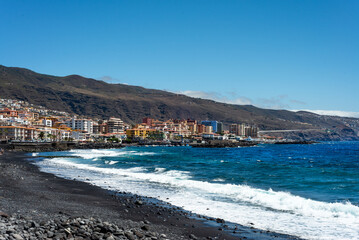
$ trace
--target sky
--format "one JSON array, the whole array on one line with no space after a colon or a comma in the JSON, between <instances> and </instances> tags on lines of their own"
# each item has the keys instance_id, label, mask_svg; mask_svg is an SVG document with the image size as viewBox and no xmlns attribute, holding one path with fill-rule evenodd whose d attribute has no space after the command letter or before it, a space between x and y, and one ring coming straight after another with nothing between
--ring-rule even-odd
<instances>
[{"instance_id":1,"label":"sky","mask_svg":"<svg viewBox=\"0 0 359 240\"><path fill-rule=\"evenodd\" d=\"M355 0L301 0L225 1L197 0L105 1L65 1L32 1L0 0L0 64L5 66L22 67L41 73L60 76L76 74L112 83L121 83L168 91L235 104L251 104L259 107L294 110L304 109L339 115L346 114L359 117L359 1Z\"/></svg>"}]
</instances>

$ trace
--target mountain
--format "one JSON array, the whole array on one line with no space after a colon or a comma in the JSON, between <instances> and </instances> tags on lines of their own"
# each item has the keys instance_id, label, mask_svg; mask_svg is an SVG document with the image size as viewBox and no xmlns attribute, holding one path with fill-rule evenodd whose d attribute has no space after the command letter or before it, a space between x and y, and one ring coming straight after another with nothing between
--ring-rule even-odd
<instances>
[{"instance_id":1,"label":"mountain","mask_svg":"<svg viewBox=\"0 0 359 240\"><path fill-rule=\"evenodd\" d=\"M107 118L113 116L119 117L128 123L139 123L144 116L162 120L169 119L195 119L199 120L212 119L221 121L228 125L232 123L243 123L256 124L261 130L310 129L321 129L312 134L310 130L306 132L304 138L313 138L324 139L346 139L350 140L357 139L359 130L357 119L322 116L307 112L294 112L283 110L262 109L249 105L235 105L222 103L204 99L195 98L169 92L122 84L110 84L105 82L76 75L62 77L40 74L24 68L8 67L0 65L0 97L5 98L22 100L56 110L97 118Z\"/></svg>"}]
</instances>

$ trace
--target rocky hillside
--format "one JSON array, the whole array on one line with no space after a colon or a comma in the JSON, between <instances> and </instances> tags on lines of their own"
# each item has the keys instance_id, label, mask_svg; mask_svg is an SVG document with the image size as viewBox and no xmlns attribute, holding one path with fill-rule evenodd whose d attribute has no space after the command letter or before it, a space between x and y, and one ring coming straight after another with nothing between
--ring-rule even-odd
<instances>
[{"instance_id":1,"label":"rocky hillside","mask_svg":"<svg viewBox=\"0 0 359 240\"><path fill-rule=\"evenodd\" d=\"M163 91L121 84L109 84L105 82L74 75L62 77L40 74L27 69L1 66L0 64L0 97L27 101L33 104L41 105L50 109L64 111L81 115L101 118L115 116L122 118L125 122L132 123L139 122L145 116L160 119L178 118L183 119L213 119L221 121L226 124L243 122L257 125L261 129L329 129L341 139L353 139L358 138L357 129L344 122L345 118L333 118L329 117L324 119L319 115L306 112L295 113L290 111L263 109L248 105L235 105L216 102Z\"/></svg>"}]
</instances>

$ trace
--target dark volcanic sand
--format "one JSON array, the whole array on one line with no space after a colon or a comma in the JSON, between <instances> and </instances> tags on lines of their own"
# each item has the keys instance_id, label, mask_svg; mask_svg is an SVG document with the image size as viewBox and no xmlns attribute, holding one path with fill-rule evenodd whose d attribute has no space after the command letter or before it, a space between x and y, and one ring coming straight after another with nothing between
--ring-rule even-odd
<instances>
[{"instance_id":1,"label":"dark volcanic sand","mask_svg":"<svg viewBox=\"0 0 359 240\"><path fill-rule=\"evenodd\" d=\"M7 152L0 157L0 211L13 216L20 216L40 222L67 217L81 217L88 218L92 217L115 224L127 231L139 229L143 233L147 231L152 232L155 237L151 239L262 239L298 239L293 237L225 223L220 221L212 221L200 216L194 215L159 201L130 194L111 192L83 182L69 180L57 177L52 174L40 172L37 167L26 160L32 157L23 154ZM149 225L149 229L141 230L144 225Z\"/></svg>"}]
</instances>

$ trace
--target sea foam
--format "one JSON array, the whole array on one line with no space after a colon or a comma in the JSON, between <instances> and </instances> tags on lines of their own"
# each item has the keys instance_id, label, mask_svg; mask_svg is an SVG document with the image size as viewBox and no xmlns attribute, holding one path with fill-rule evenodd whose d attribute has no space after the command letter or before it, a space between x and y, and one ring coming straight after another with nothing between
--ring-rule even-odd
<instances>
[{"instance_id":1,"label":"sea foam","mask_svg":"<svg viewBox=\"0 0 359 240\"><path fill-rule=\"evenodd\" d=\"M296 196L288 192L276 191L269 189L260 189L245 185L228 184L221 182L210 182L194 180L188 171L168 170L164 168L157 168L153 171L143 167L125 169L110 167L92 166L89 155L93 158L103 156L117 156L127 154L137 154L137 152L123 152L103 150L91 150L89 154L79 151L71 151L74 155L89 159L88 163L76 163L74 159L68 158L45 159L37 164L45 171L52 172L61 176L69 178L78 177L82 180L101 187L141 194L151 197L155 197L194 212L212 217L219 217L232 222L248 226L253 226L249 223L254 223L256 228L288 234L310 239L359 239L359 208L349 202L343 203L328 203Z\"/></svg>"},{"instance_id":2,"label":"sea foam","mask_svg":"<svg viewBox=\"0 0 359 240\"><path fill-rule=\"evenodd\" d=\"M111 150L93 149L89 150L85 149L87 150L72 150L68 152L70 152L70 156L74 156L79 157L86 159L90 159L104 157L108 157L127 156L132 156L130 155L139 156L154 155L157 153L150 152L146 152L128 151L124 151L116 149Z\"/></svg>"}]
</instances>

